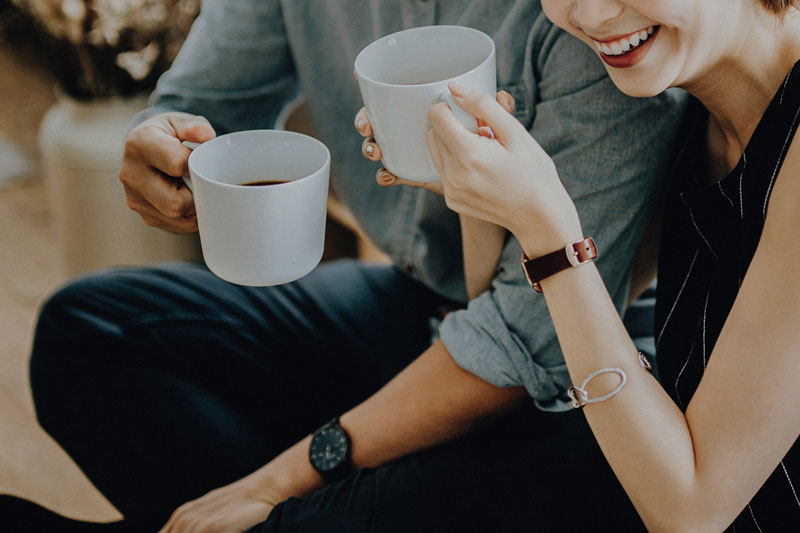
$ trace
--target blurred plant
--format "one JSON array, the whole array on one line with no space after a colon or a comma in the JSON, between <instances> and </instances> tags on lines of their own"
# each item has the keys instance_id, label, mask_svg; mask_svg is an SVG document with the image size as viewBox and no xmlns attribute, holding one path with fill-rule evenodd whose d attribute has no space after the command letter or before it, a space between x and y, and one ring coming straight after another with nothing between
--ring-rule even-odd
<instances>
[{"instance_id":1,"label":"blurred plant","mask_svg":"<svg viewBox=\"0 0 800 533\"><path fill-rule=\"evenodd\" d=\"M43 51L45 61L58 80L62 90L71 96L80 99L111 96L124 96L150 90L161 73L168 68L178 51L199 9L201 0L10 0L14 5L38 24L44 35Z\"/></svg>"}]
</instances>

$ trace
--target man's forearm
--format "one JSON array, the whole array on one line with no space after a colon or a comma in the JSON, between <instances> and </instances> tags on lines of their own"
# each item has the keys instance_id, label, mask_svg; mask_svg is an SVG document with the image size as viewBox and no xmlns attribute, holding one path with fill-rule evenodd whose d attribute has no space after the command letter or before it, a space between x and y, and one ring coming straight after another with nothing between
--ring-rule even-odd
<instances>
[{"instance_id":1,"label":"man's forearm","mask_svg":"<svg viewBox=\"0 0 800 533\"><path fill-rule=\"evenodd\" d=\"M416 360L373 396L341 416L340 422L350 435L352 442L352 459L356 468L375 467L400 457L458 437L468 432L482 421L507 411L527 396L523 387L505 388L496 387L457 366L443 344L437 341ZM308 437L275 459L263 469L264 482L273 490L278 485L283 498L306 495L325 484L308 461Z\"/></svg>"},{"instance_id":2,"label":"man's forearm","mask_svg":"<svg viewBox=\"0 0 800 533\"><path fill-rule=\"evenodd\" d=\"M353 437L352 457L356 467L374 467L394 459L463 435L485 418L505 412L527 395L522 387L508 388L496 387L457 366L443 344L438 340L415 361L373 396L341 417L341 424Z\"/></svg>"},{"instance_id":3,"label":"man's forearm","mask_svg":"<svg viewBox=\"0 0 800 533\"><path fill-rule=\"evenodd\" d=\"M488 289L496 273L499 259L506 241L507 230L492 223L465 215L459 215L461 231L465 281L469 300L473 299Z\"/></svg>"}]
</instances>

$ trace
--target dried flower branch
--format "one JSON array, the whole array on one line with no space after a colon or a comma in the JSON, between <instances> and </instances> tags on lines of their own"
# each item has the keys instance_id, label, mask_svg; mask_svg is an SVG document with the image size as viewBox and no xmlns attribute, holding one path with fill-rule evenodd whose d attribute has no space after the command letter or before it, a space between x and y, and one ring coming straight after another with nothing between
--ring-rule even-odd
<instances>
[{"instance_id":1,"label":"dried flower branch","mask_svg":"<svg viewBox=\"0 0 800 533\"><path fill-rule=\"evenodd\" d=\"M123 95L149 90L159 75L169 66L199 10L201 0L10 0L35 20L49 37L50 65L66 92L78 98Z\"/></svg>"}]
</instances>

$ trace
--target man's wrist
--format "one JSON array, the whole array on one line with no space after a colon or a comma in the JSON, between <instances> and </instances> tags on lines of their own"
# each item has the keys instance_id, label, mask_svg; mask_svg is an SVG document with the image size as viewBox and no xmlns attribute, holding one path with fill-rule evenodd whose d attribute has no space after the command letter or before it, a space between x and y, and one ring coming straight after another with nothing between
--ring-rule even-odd
<instances>
[{"instance_id":1,"label":"man's wrist","mask_svg":"<svg viewBox=\"0 0 800 533\"><path fill-rule=\"evenodd\" d=\"M311 437L307 436L257 471L258 485L266 497L277 498L278 503L292 497L304 497L325 485L325 480L314 470L308 459L308 453Z\"/></svg>"}]
</instances>

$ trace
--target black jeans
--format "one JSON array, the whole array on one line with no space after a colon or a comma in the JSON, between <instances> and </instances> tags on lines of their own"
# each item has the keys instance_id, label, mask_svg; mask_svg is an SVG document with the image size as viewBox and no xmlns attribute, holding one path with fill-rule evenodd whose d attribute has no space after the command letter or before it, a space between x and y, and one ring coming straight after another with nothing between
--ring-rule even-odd
<instances>
[{"instance_id":1,"label":"black jeans","mask_svg":"<svg viewBox=\"0 0 800 533\"><path fill-rule=\"evenodd\" d=\"M44 305L36 332L31 363L31 379L38 419L137 531L156 531L179 505L249 474L324 422L370 396L430 345L430 319L451 303L393 268L345 261L323 265L299 282L272 288L246 288L223 282L202 267L184 264L103 272L79 279L58 292ZM593 439L582 413L546 414L526 405L478 433L372 470L363 470L302 500L293 498L279 505L254 531L541 531L579 527L629 531L643 527Z\"/></svg>"}]
</instances>

